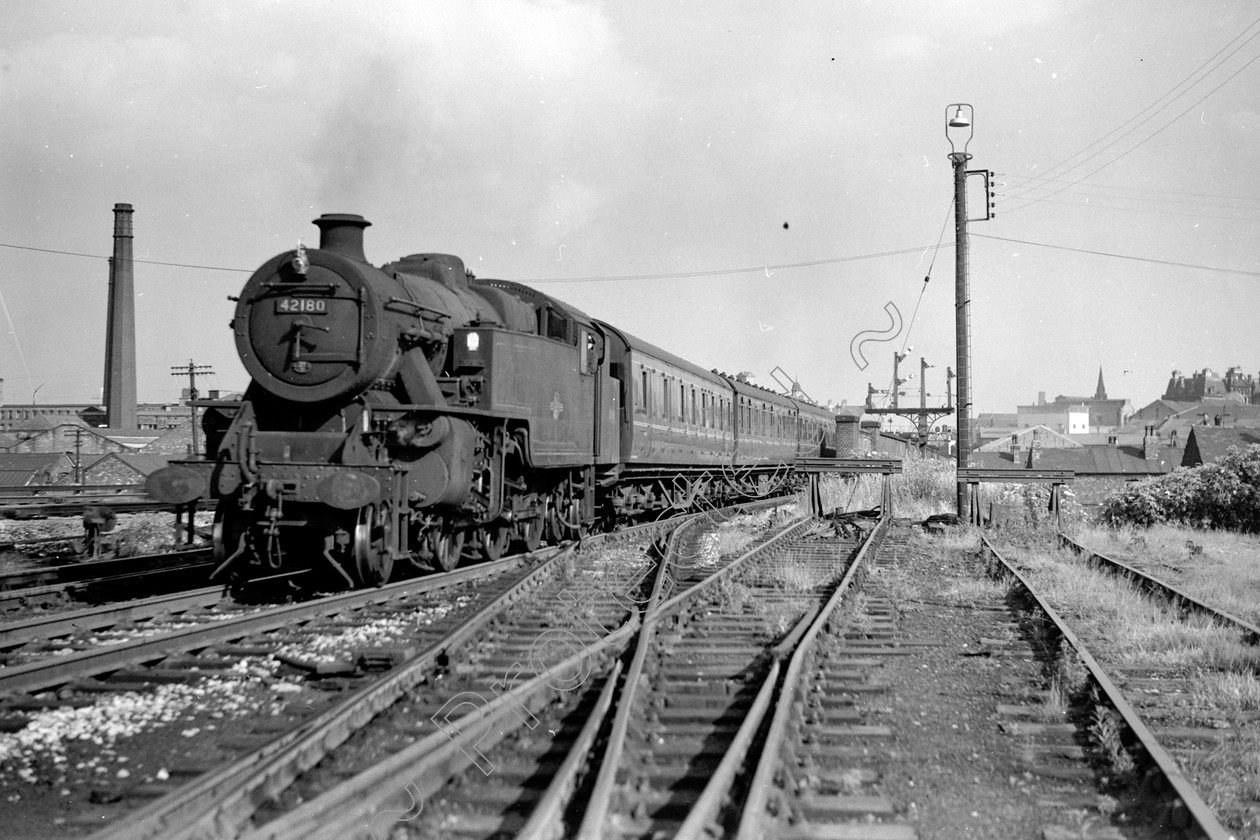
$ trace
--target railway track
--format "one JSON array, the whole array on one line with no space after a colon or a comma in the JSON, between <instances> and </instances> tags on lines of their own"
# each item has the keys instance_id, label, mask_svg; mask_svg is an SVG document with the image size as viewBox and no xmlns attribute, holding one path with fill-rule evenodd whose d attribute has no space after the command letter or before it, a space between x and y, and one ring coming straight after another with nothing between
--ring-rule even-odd
<instances>
[{"instance_id":1,"label":"railway track","mask_svg":"<svg viewBox=\"0 0 1260 840\"><path fill-rule=\"evenodd\" d=\"M275 610L218 605L207 609L190 609L162 627L129 629L130 638L0 669L0 727L8 731L56 728L58 717L88 711L95 730L82 735L73 727L63 752L25 769L64 787L51 810L32 803L32 810L65 815L54 833L78 833L131 816L152 800L188 806L177 792L206 783L224 765L233 768L225 778L235 778L302 732L317 731L334 744L360 722L355 713L339 712L343 698L354 697L351 709L367 708L360 695L376 688L407 670L394 668L448 638L468 615L511 588L539 558L523 556L367 592L351 593ZM187 726L171 746L170 726L135 735L123 725L130 750L170 756L158 766L116 763L123 752L111 736L121 706L124 721L145 713L150 703L158 707L148 717L156 723L184 719ZM132 827L123 827L118 836L135 837ZM76 738L92 738L80 748ZM76 755L80 771L72 773Z\"/></svg>"},{"instance_id":2,"label":"railway track","mask_svg":"<svg viewBox=\"0 0 1260 840\"><path fill-rule=\"evenodd\" d=\"M857 546L856 541L819 540L815 534L829 530L807 521L793 525L702 581L694 579L705 564L693 563L678 575L677 591L646 618L619 702L618 712L578 834L582 838L673 836L683 825L712 774L723 761L737 767L753 741L779 673L778 663L794 644L802 617L817 607Z\"/></svg>"},{"instance_id":3,"label":"railway track","mask_svg":"<svg viewBox=\"0 0 1260 840\"><path fill-rule=\"evenodd\" d=\"M124 602L72 610L43 612L27 619L0 623L0 662L6 662L23 646L68 638L75 634L105 629L166 615L178 615L191 610L212 608L223 599L223 587L214 586Z\"/></svg>"},{"instance_id":4,"label":"railway track","mask_svg":"<svg viewBox=\"0 0 1260 840\"><path fill-rule=\"evenodd\" d=\"M612 652L629 631L639 569L616 547L579 553L571 546L529 572L458 624L444 628L440 638L399 663L377 683L353 692L300 734L267 755L237 762L96 837L173 837L249 835L251 825L265 823L296 802L321 800L321 793L339 798L351 789L350 802L358 805L367 795L354 782L343 784L347 776L384 773L391 779L420 751L422 759L449 761L457 743L476 744L467 749L477 757L495 741L495 731L478 729L480 741L471 738L470 715L480 726L493 719L506 730L505 720L551 722L545 699L571 693L605 652ZM638 539L646 545L663 526L645 526L622 534L622 539ZM303 819L303 809L272 821L264 828L268 836L278 836L277 822ZM606 633L589 652L585 642ZM609 543L608 537L593 538L595 544ZM343 815L349 804L334 809Z\"/></svg>"},{"instance_id":5,"label":"railway track","mask_svg":"<svg viewBox=\"0 0 1260 840\"><path fill-rule=\"evenodd\" d=\"M1093 735L1108 752L1114 772L1143 779L1144 790L1155 795L1157 801L1148 804L1165 824L1180 827L1182 835L1225 840L1232 837L1183 768L1203 751L1203 747L1235 736L1230 727L1200 720L1188 707L1194 682L1203 680L1211 665L1202 661L1186 665L1167 661L1156 669L1107 661L1108 640L1072 625L1081 623L1064 618L1039 591L1019 562L1006 558L983 536L980 549L996 572L1013 581L1046 624L1052 645L1060 638L1087 671L1092 702ZM1065 542L1103 572L1127 579L1137 590L1164 603L1169 624L1198 620L1222 627L1251 647L1260 642L1255 626L1217 610L1129 566L1088 551L1064 537Z\"/></svg>"},{"instance_id":6,"label":"railway track","mask_svg":"<svg viewBox=\"0 0 1260 840\"><path fill-rule=\"evenodd\" d=\"M917 586L903 580L905 536L895 531L881 547L867 577L859 570L846 600L829 603L802 638L772 705L774 713L745 801L733 773L717 776L677 837L872 838L876 840L915 840L927 825L931 836L1106 838L1163 836L1225 838L1230 836L1168 754L1193 745L1179 739L1207 735L1142 724L1154 701L1147 692L1185 699L1177 684L1124 676L1112 682L1079 639L1013 569L1006 571L1016 588L968 586L969 565L951 570L928 557L943 582L961 573L946 589L921 580ZM1058 683L1078 659L1092 689L1066 698ZM1127 792L1119 780L1128 773L1145 784ZM1000 562L987 540L983 546L990 565ZM1139 766L1127 772L1123 765L1131 753ZM1130 705L1119 689L1127 686L1137 702Z\"/></svg>"},{"instance_id":7,"label":"railway track","mask_svg":"<svg viewBox=\"0 0 1260 840\"><path fill-rule=\"evenodd\" d=\"M1129 718L1106 698L1095 715L1055 707L1049 685L1071 655L1034 598L975 581L979 559L950 568L929 539L884 522L865 547L831 523L796 522L760 533L750 550L725 551L712 515L680 528L670 539L667 563L651 563L646 542L584 547L500 576L498 583L468 581L461 607L433 620L432 635L407 631L408 644L341 645L331 659L303 661L286 647L303 637L349 633L398 610L381 601L367 613L329 612L329 625L300 628L290 614L273 637L262 630L178 652L153 649L115 670L43 684L61 688L8 706L0 717L36 713L32 701L82 704L108 688L141 688L141 664L149 663L148 682L190 680L184 665L214 674L264 659L285 661L267 680L288 686L279 701L251 684L239 692L250 715L187 740L161 780L99 783L90 806L69 810L59 833L78 836L95 824L97 840L143 837L566 837L864 837L900 840L955 830L979 837L1140 837L1159 820L1189 828L1173 836L1228 837L1196 812L1194 784L1169 781L1160 800L1123 798L1096 730L1104 718L1127 745ZM1153 677L1124 671L1111 682L1129 693L1138 724L1151 714ZM1202 732L1165 752L1202 749ZM1184 700L1177 684L1164 682L1160 693ZM1144 771L1150 750L1129 749Z\"/></svg>"},{"instance_id":8,"label":"railway track","mask_svg":"<svg viewBox=\"0 0 1260 840\"><path fill-rule=\"evenodd\" d=\"M94 560L12 572L0 575L0 614L11 616L25 612L64 606L71 603L92 603L164 593L203 584L214 566L209 549L190 550L103 560Z\"/></svg>"},{"instance_id":9,"label":"railway track","mask_svg":"<svg viewBox=\"0 0 1260 840\"><path fill-rule=\"evenodd\" d=\"M75 781L63 754L52 768L29 766L21 771L38 775L52 769L50 781L76 804L61 798L51 809L32 802L30 812L60 813L57 834L108 824L100 837L174 836L184 827L250 819L256 806L283 792L289 783L417 684L439 682L463 656L459 646L495 636L503 615L527 602L548 610L542 589L576 579L572 560L542 552L383 587L272 609L192 603L177 615L142 623L104 645L99 635L68 637L53 651L47 637L58 631L25 628L23 641L11 633L10 666L0 670L0 729L11 731L43 726L47 715L97 709L114 699L159 694L169 687L201 693L223 705L219 714L211 704L192 717L208 722L184 730L174 758L160 766L110 765L107 776ZM620 561L587 568L580 579L602 578L619 596L619 609L628 616L634 580L621 580L628 567ZM570 588L567 599L549 606L557 616L575 616L578 605ZM672 523L635 528L622 537L647 541ZM301 654L328 639L336 650L327 656ZM386 641L361 640L378 623L386 627ZM116 756L115 743L105 738L103 753ZM406 623L399 616L426 616ZM521 634L500 641L510 646Z\"/></svg>"},{"instance_id":10,"label":"railway track","mask_svg":"<svg viewBox=\"0 0 1260 840\"><path fill-rule=\"evenodd\" d=\"M455 837L556 836L562 813L569 808L614 702L625 706L619 655L631 642L640 625L659 622L659 603L674 581L667 564L654 571L650 564L614 557L604 559L604 569L619 569L611 588L599 582L603 572L588 559L575 558L579 570L568 583L582 586L578 610L566 596L567 586L538 593L518 615L503 618L499 633L482 638L461 657L445 681L437 680L412 695L386 726L374 725L375 737L295 785L273 817L256 823L243 837L291 838L364 836L451 836ZM756 551L745 557L716 556L706 560L709 584L749 561ZM548 658L535 656L547 635L564 640ZM798 531L805 523L795 521L789 528ZM391 755L391 744L406 743Z\"/></svg>"},{"instance_id":11,"label":"railway track","mask_svg":"<svg viewBox=\"0 0 1260 840\"><path fill-rule=\"evenodd\" d=\"M1121 561L1087 548L1064 534L1059 534L1060 543L1090 564L1103 571L1127 580L1138 590L1152 597L1163 601L1183 616L1196 615L1204 617L1221 626L1238 632L1243 643L1250 645L1260 645L1260 627L1208 604L1157 578Z\"/></svg>"}]
</instances>

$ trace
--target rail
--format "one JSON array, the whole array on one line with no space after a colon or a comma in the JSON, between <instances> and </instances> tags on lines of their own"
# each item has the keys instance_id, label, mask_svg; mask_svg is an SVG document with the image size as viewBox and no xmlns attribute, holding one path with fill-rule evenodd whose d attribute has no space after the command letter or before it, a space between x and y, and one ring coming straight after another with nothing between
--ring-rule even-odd
<instances>
[{"instance_id":1,"label":"rail","mask_svg":"<svg viewBox=\"0 0 1260 840\"><path fill-rule=\"evenodd\" d=\"M1006 558L1002 556L985 536L981 535L981 552L997 572L1015 582L1033 601L1042 614L1050 621L1078 656L1100 696L1119 716L1150 762L1182 802L1193 825L1186 826L1185 837L1203 836L1213 840L1233 840L1234 835L1221 825L1198 791L1182 773L1175 760L1163 747L1119 689L1089 652L1072 629Z\"/></svg>"},{"instance_id":2,"label":"rail","mask_svg":"<svg viewBox=\"0 0 1260 840\"><path fill-rule=\"evenodd\" d=\"M767 798L774 787L772 779L779 759L778 750L786 742L792 706L807 662L813 654L818 638L866 568L889 526L892 517L884 516L869 534L828 600L812 617L807 614L798 642L792 636L775 648L773 653L776 670L784 658L790 656L783 681L771 701L774 710L765 742L755 767L740 821L739 837L762 837L769 828L762 821L766 811ZM687 821L679 832L679 838L703 838L707 828L717 816L725 800L730 796L739 765L725 766L725 761L702 794Z\"/></svg>"},{"instance_id":3,"label":"rail","mask_svg":"<svg viewBox=\"0 0 1260 840\"><path fill-rule=\"evenodd\" d=\"M1209 605L1158 579L1120 561L1089 549L1061 532L1059 537L1062 544L1080 556L1084 556L1087 562L1115 575L1126 577L1142 591L1171 603L1184 613L1194 613L1205 616L1217 623L1240 631L1246 644L1260 646L1260 627Z\"/></svg>"},{"instance_id":4,"label":"rail","mask_svg":"<svg viewBox=\"0 0 1260 840\"><path fill-rule=\"evenodd\" d=\"M58 498L113 498L135 496L148 498L143 484L85 485L68 485L53 484L49 485L29 485L18 487L8 487L0 488L0 505L12 499L18 501L51 497Z\"/></svg>"}]
</instances>

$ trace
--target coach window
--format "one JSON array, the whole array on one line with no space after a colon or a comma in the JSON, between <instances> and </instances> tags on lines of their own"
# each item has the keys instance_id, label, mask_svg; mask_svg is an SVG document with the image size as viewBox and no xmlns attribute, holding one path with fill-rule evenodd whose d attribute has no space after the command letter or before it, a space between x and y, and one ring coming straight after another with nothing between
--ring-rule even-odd
<instances>
[{"instance_id":1,"label":"coach window","mask_svg":"<svg viewBox=\"0 0 1260 840\"><path fill-rule=\"evenodd\" d=\"M648 372L640 366L638 372L638 376L635 380L635 414L647 414L647 397L648 391L647 382Z\"/></svg>"}]
</instances>

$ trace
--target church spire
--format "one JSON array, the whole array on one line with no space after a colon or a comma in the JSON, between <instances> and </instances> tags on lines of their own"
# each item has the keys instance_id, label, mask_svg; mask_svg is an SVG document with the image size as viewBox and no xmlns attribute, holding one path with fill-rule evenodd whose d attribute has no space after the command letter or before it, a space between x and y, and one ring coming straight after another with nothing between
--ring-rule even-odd
<instances>
[{"instance_id":1,"label":"church spire","mask_svg":"<svg viewBox=\"0 0 1260 840\"><path fill-rule=\"evenodd\" d=\"M1100 366L1097 385L1094 399L1101 400L1107 399L1103 376L1103 372L1101 366Z\"/></svg>"}]
</instances>

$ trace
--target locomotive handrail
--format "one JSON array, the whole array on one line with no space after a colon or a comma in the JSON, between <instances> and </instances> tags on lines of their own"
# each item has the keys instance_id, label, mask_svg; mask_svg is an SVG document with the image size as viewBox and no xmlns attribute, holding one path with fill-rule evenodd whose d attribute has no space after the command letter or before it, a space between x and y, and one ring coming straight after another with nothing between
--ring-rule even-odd
<instances>
[{"instance_id":1,"label":"locomotive handrail","mask_svg":"<svg viewBox=\"0 0 1260 840\"><path fill-rule=\"evenodd\" d=\"M386 302L387 307L391 304L401 304L412 307L417 310L431 313L441 319L449 319L452 317L450 313L427 306L414 301L391 296Z\"/></svg>"},{"instance_id":2,"label":"locomotive handrail","mask_svg":"<svg viewBox=\"0 0 1260 840\"><path fill-rule=\"evenodd\" d=\"M264 281L261 285L269 289L276 289L299 288L305 291L309 291L326 292L334 295L338 287L334 284L313 284L306 282Z\"/></svg>"}]
</instances>

